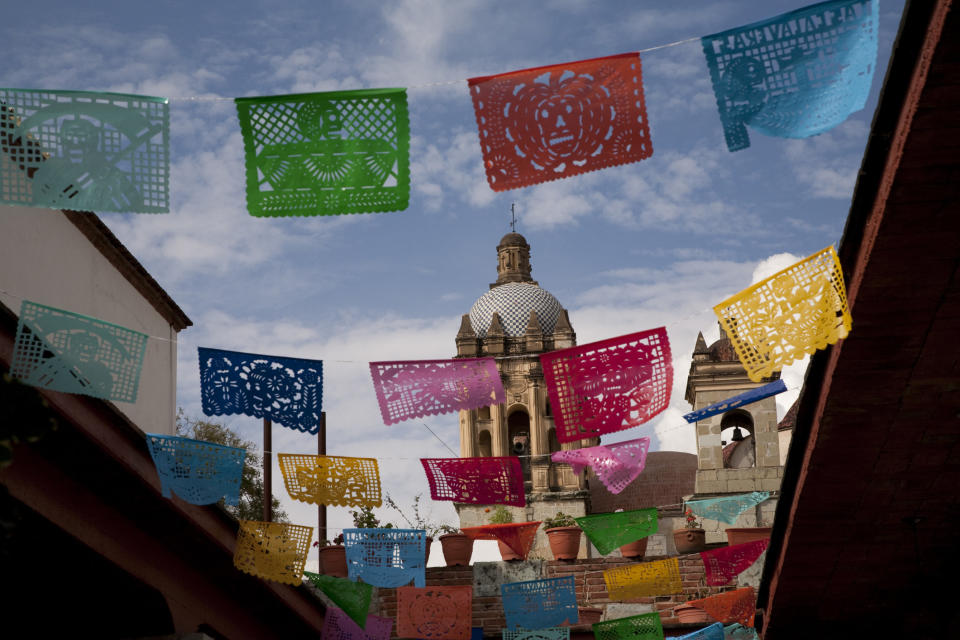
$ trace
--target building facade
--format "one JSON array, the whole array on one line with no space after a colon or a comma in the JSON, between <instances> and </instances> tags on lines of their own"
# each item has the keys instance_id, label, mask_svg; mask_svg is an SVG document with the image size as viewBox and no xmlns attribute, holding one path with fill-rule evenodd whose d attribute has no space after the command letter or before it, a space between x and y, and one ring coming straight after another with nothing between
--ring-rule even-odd
<instances>
[{"instance_id":1,"label":"building facade","mask_svg":"<svg viewBox=\"0 0 960 640\"><path fill-rule=\"evenodd\" d=\"M575 475L569 465L553 463L550 459L551 452L598 444L596 438L561 445L557 439L539 355L548 351L576 346L576 337L567 312L553 295L538 285L531 275L530 246L521 234L510 233L503 237L497 247L497 279L463 317L456 338L457 358L494 357L504 385L507 400L504 404L459 412L460 434L460 453L462 457L515 455L520 457L524 472L527 501L527 508L512 508L515 522L541 520L560 511L576 516L588 513L588 495L585 478ZM457 505L462 527L487 524L489 515L482 506ZM537 540L537 552L544 557L550 557L542 531ZM580 553L586 554L585 544Z\"/></svg>"},{"instance_id":2,"label":"building facade","mask_svg":"<svg viewBox=\"0 0 960 640\"><path fill-rule=\"evenodd\" d=\"M694 499L698 499L759 491L779 492L783 472L775 397L770 397L696 422L697 462ZM685 399L697 410L776 380L780 376L779 371L757 383L751 381L735 353L732 343L721 326L719 339L708 347L701 332L698 336L687 381ZM741 515L734 527L771 526L777 499L770 499ZM726 524L706 519L707 543L725 541Z\"/></svg>"}]
</instances>

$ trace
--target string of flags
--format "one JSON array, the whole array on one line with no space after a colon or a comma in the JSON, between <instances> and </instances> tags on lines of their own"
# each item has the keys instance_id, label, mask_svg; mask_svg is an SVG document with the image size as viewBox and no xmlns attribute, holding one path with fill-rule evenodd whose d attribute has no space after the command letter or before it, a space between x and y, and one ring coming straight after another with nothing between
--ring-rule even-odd
<instances>
[{"instance_id":1,"label":"string of flags","mask_svg":"<svg viewBox=\"0 0 960 640\"><path fill-rule=\"evenodd\" d=\"M410 186L410 126L405 88L380 88L305 94L235 98L238 120L244 143L247 211L257 217L326 215L404 210L408 205ZM0 203L61 209L140 213L169 213L170 139L169 102L167 98L95 92L0 89L0 149L14 160L0 167ZM729 151L749 148L748 128L773 137L804 138L830 130L865 105L877 63L878 0L831 0L751 24L700 38ZM490 188L499 192L647 159L653 154L639 54L634 52L467 79L476 117L482 161Z\"/></svg>"}]
</instances>

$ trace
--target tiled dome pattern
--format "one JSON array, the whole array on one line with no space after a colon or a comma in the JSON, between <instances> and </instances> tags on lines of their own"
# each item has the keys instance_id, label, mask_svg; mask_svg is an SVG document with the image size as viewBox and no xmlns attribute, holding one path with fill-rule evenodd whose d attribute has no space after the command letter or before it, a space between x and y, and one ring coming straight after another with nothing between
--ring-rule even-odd
<instances>
[{"instance_id":1,"label":"tiled dome pattern","mask_svg":"<svg viewBox=\"0 0 960 640\"><path fill-rule=\"evenodd\" d=\"M558 300L546 290L529 283L508 283L493 288L478 299L474 304L469 313L472 328L479 337L485 337L494 312L498 312L506 335L512 337L524 336L531 310L535 310L543 332L548 335L552 333L561 312L561 306Z\"/></svg>"}]
</instances>

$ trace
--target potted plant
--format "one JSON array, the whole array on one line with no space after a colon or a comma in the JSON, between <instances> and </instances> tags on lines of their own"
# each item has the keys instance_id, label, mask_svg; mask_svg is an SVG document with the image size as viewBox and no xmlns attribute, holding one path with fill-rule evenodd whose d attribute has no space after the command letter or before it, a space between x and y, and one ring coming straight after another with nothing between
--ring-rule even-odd
<instances>
[{"instance_id":1,"label":"potted plant","mask_svg":"<svg viewBox=\"0 0 960 640\"><path fill-rule=\"evenodd\" d=\"M706 548L705 533L696 517L688 507L685 512L685 521L684 528L673 531L675 545L679 554L686 554L700 551Z\"/></svg>"},{"instance_id":2,"label":"potted plant","mask_svg":"<svg viewBox=\"0 0 960 640\"><path fill-rule=\"evenodd\" d=\"M439 538L443 553L446 566L469 566L473 548L473 540L461 532L459 528L444 524L440 526L440 530L444 532Z\"/></svg>"},{"instance_id":3,"label":"potted plant","mask_svg":"<svg viewBox=\"0 0 960 640\"><path fill-rule=\"evenodd\" d=\"M425 544L426 560L429 561L431 545L434 538L438 535L441 530L441 526L429 519L429 513L426 517L420 513L420 502L422 498L422 494L418 494L414 497L412 507L412 518L408 516L397 504L392 498L388 492L384 500L389 507L397 512L412 529L420 529L426 532Z\"/></svg>"},{"instance_id":4,"label":"potted plant","mask_svg":"<svg viewBox=\"0 0 960 640\"><path fill-rule=\"evenodd\" d=\"M555 560L568 559L576 559L579 552L582 531L573 517L562 512L558 512L555 516L543 519L543 525Z\"/></svg>"},{"instance_id":5,"label":"potted plant","mask_svg":"<svg viewBox=\"0 0 960 640\"><path fill-rule=\"evenodd\" d=\"M502 505L497 505L489 519L490 524L507 524L513 522L513 517L511 512ZM501 540L497 539L498 547L503 561L521 560L522 556L518 554L510 547Z\"/></svg>"},{"instance_id":6,"label":"potted plant","mask_svg":"<svg viewBox=\"0 0 960 640\"><path fill-rule=\"evenodd\" d=\"M328 540L319 540L313 543L313 547L319 547L318 554L319 560L319 572L324 574L342 578L348 577L343 534L341 532L332 542Z\"/></svg>"}]
</instances>

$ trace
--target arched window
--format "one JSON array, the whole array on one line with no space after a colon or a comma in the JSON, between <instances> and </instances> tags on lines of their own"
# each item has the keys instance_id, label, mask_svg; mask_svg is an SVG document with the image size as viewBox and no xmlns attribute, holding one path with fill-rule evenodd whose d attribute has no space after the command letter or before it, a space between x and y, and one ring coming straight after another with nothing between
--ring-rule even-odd
<instances>
[{"instance_id":1,"label":"arched window","mask_svg":"<svg viewBox=\"0 0 960 640\"><path fill-rule=\"evenodd\" d=\"M756 466L756 456L753 418L747 411L736 409L724 414L721 423L721 444L723 448L723 458L724 468L748 468Z\"/></svg>"},{"instance_id":2,"label":"arched window","mask_svg":"<svg viewBox=\"0 0 960 640\"><path fill-rule=\"evenodd\" d=\"M491 436L489 430L481 430L479 434L478 443L478 455L482 457L488 457L492 456L492 451Z\"/></svg>"},{"instance_id":3,"label":"arched window","mask_svg":"<svg viewBox=\"0 0 960 640\"><path fill-rule=\"evenodd\" d=\"M519 456L525 480L530 480L531 468L530 464L532 452L530 434L530 417L524 408L518 408L509 413L507 421L509 454Z\"/></svg>"}]
</instances>

